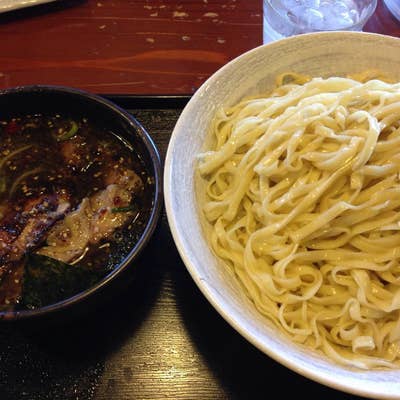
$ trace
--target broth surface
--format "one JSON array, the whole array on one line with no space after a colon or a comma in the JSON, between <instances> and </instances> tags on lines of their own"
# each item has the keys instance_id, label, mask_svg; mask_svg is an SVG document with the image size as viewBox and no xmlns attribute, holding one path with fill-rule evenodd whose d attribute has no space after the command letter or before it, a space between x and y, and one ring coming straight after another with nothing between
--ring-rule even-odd
<instances>
[{"instance_id":1,"label":"broth surface","mask_svg":"<svg viewBox=\"0 0 400 400\"><path fill-rule=\"evenodd\" d=\"M129 252L142 234L151 209L151 194L154 183L138 153L120 138L84 118L74 119L58 115L29 115L0 121L0 310L19 308L34 308L60 301L90 287L110 272Z\"/></svg>"}]
</instances>

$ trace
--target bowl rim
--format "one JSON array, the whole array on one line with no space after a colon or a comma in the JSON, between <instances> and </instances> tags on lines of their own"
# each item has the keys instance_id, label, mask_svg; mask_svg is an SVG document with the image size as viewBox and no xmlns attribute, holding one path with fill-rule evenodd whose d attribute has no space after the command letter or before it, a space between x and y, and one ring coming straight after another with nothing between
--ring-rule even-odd
<instances>
[{"instance_id":1,"label":"bowl rim","mask_svg":"<svg viewBox=\"0 0 400 400\"><path fill-rule=\"evenodd\" d=\"M142 234L130 251L118 265L103 278L93 286L72 296L58 302L35 309L29 310L0 311L0 322L37 319L44 316L52 315L60 311L68 309L77 304L85 301L95 293L103 291L108 284L112 282L121 274L126 270L133 260L137 258L146 246L155 231L160 216L163 203L162 198L163 194L162 179L162 167L159 152L151 136L137 120L134 116L115 103L102 96L76 88L72 87L57 85L39 85L29 85L17 86L0 90L0 97L11 94L28 93L65 94L89 100L91 102L107 108L118 119L126 122L130 129L136 133L144 145L151 159L151 165L154 170L154 193L152 197L152 209L145 228Z\"/></svg>"},{"instance_id":2,"label":"bowl rim","mask_svg":"<svg viewBox=\"0 0 400 400\"><path fill-rule=\"evenodd\" d=\"M164 167L164 199L167 218L173 239L186 268L199 289L216 311L244 338L262 352L282 365L295 372L307 378L336 390L370 398L393 399L400 399L399 395L386 394L378 390L365 389L362 385L355 387L346 382L330 379L329 373L320 374L308 368L302 368L286 355L271 350L264 345L257 335L249 331L245 327L241 326L240 321L220 304L216 294L201 276L197 269L187 254L187 250L176 220L173 205L173 198L171 190L173 150L179 140L178 134L182 131L183 122L192 112L195 108L197 100L203 96L208 89L209 85L215 83L237 62L248 57L264 48L278 48L285 42L298 41L300 46L302 40L311 37L316 40L331 37L341 39L348 37L361 38L380 38L395 43L400 46L400 38L377 33L357 31L325 31L321 32L313 32L284 38L258 46L243 53L226 63L206 80L191 98L183 110L176 124L171 136L166 155Z\"/></svg>"}]
</instances>

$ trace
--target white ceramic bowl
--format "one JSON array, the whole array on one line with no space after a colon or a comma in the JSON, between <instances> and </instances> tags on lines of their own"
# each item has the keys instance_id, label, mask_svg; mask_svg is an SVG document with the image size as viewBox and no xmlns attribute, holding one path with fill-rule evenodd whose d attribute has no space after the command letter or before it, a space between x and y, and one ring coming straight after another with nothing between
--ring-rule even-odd
<instances>
[{"instance_id":1,"label":"white ceramic bowl","mask_svg":"<svg viewBox=\"0 0 400 400\"><path fill-rule=\"evenodd\" d=\"M175 127L169 146L165 165L164 190L167 214L171 230L179 252L188 270L201 291L215 308L231 325L254 345L266 354L291 369L313 380L340 390L372 398L387 399L400 399L400 370L362 371L346 368L331 361L321 354L307 350L293 343L271 323L258 313L253 305L244 295L232 275L221 264L212 253L202 231L196 200L194 177L195 156L203 149L205 138L216 110L222 106L235 104L244 96L264 92L272 88L276 75L290 71L316 76L342 76L371 69L379 69L386 75L400 80L400 39L380 35L355 32L328 32L303 35L286 39L253 49L230 62L208 79L192 98L183 111Z\"/></svg>"}]
</instances>

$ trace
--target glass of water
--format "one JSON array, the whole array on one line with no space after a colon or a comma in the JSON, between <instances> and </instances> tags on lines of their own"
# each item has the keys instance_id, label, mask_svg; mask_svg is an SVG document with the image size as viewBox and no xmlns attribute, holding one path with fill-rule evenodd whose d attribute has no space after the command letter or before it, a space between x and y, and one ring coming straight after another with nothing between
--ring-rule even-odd
<instances>
[{"instance_id":1,"label":"glass of water","mask_svg":"<svg viewBox=\"0 0 400 400\"><path fill-rule=\"evenodd\" d=\"M351 30L355 31L362 30L364 25L374 12L377 5L377 0L263 0L264 24L263 34L264 44L285 37L304 33L320 31Z\"/></svg>"},{"instance_id":2,"label":"glass of water","mask_svg":"<svg viewBox=\"0 0 400 400\"><path fill-rule=\"evenodd\" d=\"M397 19L400 20L400 1L398 0L384 0L385 3L388 8Z\"/></svg>"}]
</instances>

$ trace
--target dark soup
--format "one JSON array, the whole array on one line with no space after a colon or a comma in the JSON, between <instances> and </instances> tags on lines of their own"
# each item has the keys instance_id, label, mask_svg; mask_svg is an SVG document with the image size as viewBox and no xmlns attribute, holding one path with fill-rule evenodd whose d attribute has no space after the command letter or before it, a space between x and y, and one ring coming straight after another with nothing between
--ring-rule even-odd
<instances>
[{"instance_id":1,"label":"dark soup","mask_svg":"<svg viewBox=\"0 0 400 400\"><path fill-rule=\"evenodd\" d=\"M152 187L154 183L147 172L143 162L129 145L117 136L96 126L84 118L74 119L59 115L32 115L0 121L0 311L19 309L32 309L55 303L87 289L108 274L130 251L143 232L150 212Z\"/></svg>"}]
</instances>

